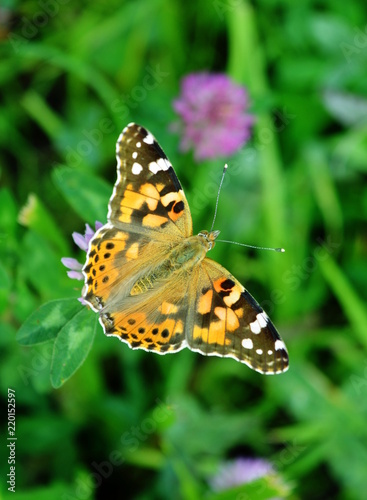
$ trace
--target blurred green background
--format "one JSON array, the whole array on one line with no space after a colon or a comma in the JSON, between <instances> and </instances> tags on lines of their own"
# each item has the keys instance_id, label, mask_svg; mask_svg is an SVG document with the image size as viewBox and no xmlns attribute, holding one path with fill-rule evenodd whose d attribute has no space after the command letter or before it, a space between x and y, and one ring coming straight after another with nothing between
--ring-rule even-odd
<instances>
[{"instance_id":1,"label":"blurred green background","mask_svg":"<svg viewBox=\"0 0 367 500\"><path fill-rule=\"evenodd\" d=\"M365 499L367 487L367 223L367 17L363 1L205 0L191 2L159 0L72 2L66 0L4 1L0 9L1 154L0 227L0 334L1 434L7 436L7 388L16 392L16 494L7 492L8 454L5 438L1 444L1 498L26 499L184 499L218 498L255 499L269 498L265 483L257 488L215 493L209 482L224 462L239 457L262 457L272 464L282 485L272 498ZM176 118L171 105L186 74L203 70L226 73L247 87L256 121L252 140L235 157L226 159L230 166L221 196L216 226L222 238L245 243L286 248L286 254L256 251L219 243L210 256L228 268L255 296L273 319L290 351L290 370L284 375L265 377L230 359L207 358L185 350L165 357L130 349L116 339L107 339L98 325L93 345L82 367L58 390L49 382L53 341L32 347L20 346L15 333L30 314L46 301L80 296L80 282L69 280L59 259L64 256L84 257L71 240L72 231L84 232L85 222L105 221L108 200L115 178L115 142L122 128L132 120L143 125L155 135L173 163L191 205L195 231L210 228L223 161L195 163L192 155L179 153L179 136L169 131Z\"/></svg>"}]
</instances>

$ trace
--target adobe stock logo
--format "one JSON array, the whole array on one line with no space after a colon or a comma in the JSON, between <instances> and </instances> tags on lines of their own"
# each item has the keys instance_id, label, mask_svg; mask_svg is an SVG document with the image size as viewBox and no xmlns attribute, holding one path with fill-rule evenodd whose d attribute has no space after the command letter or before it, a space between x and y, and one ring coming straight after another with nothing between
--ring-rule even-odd
<instances>
[{"instance_id":1,"label":"adobe stock logo","mask_svg":"<svg viewBox=\"0 0 367 500\"><path fill-rule=\"evenodd\" d=\"M160 65L157 64L154 69L152 66L148 65L144 68L146 73L142 79L141 84L134 86L128 94L122 94L119 98L114 100L111 104L111 109L113 113L115 113L119 120L126 120L130 113L130 109L135 109L146 99L149 93L162 83L165 78L170 75L169 73L161 70Z\"/></svg>"},{"instance_id":2,"label":"adobe stock logo","mask_svg":"<svg viewBox=\"0 0 367 500\"><path fill-rule=\"evenodd\" d=\"M362 52L366 50L367 46L367 24L363 30L358 27L354 27L355 34L353 38L352 43L346 42L345 41L340 43L339 46L347 62L350 63L356 55L359 56Z\"/></svg>"},{"instance_id":3,"label":"adobe stock logo","mask_svg":"<svg viewBox=\"0 0 367 500\"><path fill-rule=\"evenodd\" d=\"M364 368L363 374L359 375L354 374L350 375L349 379L352 386L358 396L359 396L363 393L367 394L367 361L365 358L364 363L365 367ZM361 368L360 365L359 368Z\"/></svg>"},{"instance_id":4,"label":"adobe stock logo","mask_svg":"<svg viewBox=\"0 0 367 500\"><path fill-rule=\"evenodd\" d=\"M112 134L119 134L121 129L118 130L115 123L126 123L130 117L131 109L137 108L144 100L148 98L148 94L161 84L164 78L168 76L168 72L162 70L159 65L154 66L147 65L145 68L145 74L142 79L140 84L133 87L129 93L123 94L111 103L111 110L115 116L115 121L107 117L103 118L98 122L97 127L90 129L83 129L81 133L83 137L74 147L67 146L65 157L67 164L74 167L80 165L85 158L92 154L94 150L100 146L105 136Z\"/></svg>"},{"instance_id":5,"label":"adobe stock logo","mask_svg":"<svg viewBox=\"0 0 367 500\"><path fill-rule=\"evenodd\" d=\"M221 20L225 19L226 13L234 10L239 7L242 3L242 0L214 0L213 2L213 6L217 14Z\"/></svg>"},{"instance_id":6,"label":"adobe stock logo","mask_svg":"<svg viewBox=\"0 0 367 500\"><path fill-rule=\"evenodd\" d=\"M49 23L50 19L56 16L60 10L60 6L67 4L71 0L39 0L37 3L39 9L34 11L30 18L22 16L20 20L20 25L17 29L18 34L11 32L8 37L10 44L15 52L19 52L21 46L27 43L37 35L41 29L45 27Z\"/></svg>"}]
</instances>

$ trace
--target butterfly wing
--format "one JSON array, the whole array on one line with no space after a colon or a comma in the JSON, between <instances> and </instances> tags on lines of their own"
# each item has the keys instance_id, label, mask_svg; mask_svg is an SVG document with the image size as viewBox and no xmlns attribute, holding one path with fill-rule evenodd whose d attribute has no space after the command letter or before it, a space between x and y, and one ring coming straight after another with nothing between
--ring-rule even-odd
<instances>
[{"instance_id":1,"label":"butterfly wing","mask_svg":"<svg viewBox=\"0 0 367 500\"><path fill-rule=\"evenodd\" d=\"M85 277L83 298L100 316L100 321L106 334L116 336L133 348L140 348L160 353L177 351L186 346L205 355L215 355L234 358L262 373L279 373L288 369L288 355L284 344L272 323L259 305L237 280L218 264L206 258L199 264L169 279L169 265L164 263L165 256L177 245L192 235L192 223L188 204L180 184L169 161L152 135L143 128L131 123L119 137L116 148L117 160L117 180L109 203L108 222L94 236L90 243L83 272Z\"/></svg>"},{"instance_id":2,"label":"butterfly wing","mask_svg":"<svg viewBox=\"0 0 367 500\"><path fill-rule=\"evenodd\" d=\"M196 289L196 294L188 294L196 299L189 307L192 312L192 331L187 332L187 342L190 349L206 355L215 355L225 357L231 357L246 364L253 369L261 373L268 374L281 373L288 369L288 355L285 345L271 321L261 307L243 286L224 268L210 259L205 258L195 274L191 286Z\"/></svg>"},{"instance_id":3,"label":"butterfly wing","mask_svg":"<svg viewBox=\"0 0 367 500\"><path fill-rule=\"evenodd\" d=\"M167 157L153 136L144 128L135 124L130 124L123 131L118 139L116 146L117 168L117 179L109 205L108 220L116 227L120 227L129 231L143 233L148 231L150 235L160 239L165 238L170 234L185 237L192 235L192 221L188 204L180 183Z\"/></svg>"},{"instance_id":4,"label":"butterfly wing","mask_svg":"<svg viewBox=\"0 0 367 500\"><path fill-rule=\"evenodd\" d=\"M168 280L162 286L158 286L145 293L131 296L120 302L120 306L113 311L109 312L103 311L100 319L105 331L106 335L117 337L134 349L138 348L162 354L178 351L187 346L185 331L188 301L187 294L187 282L172 283Z\"/></svg>"},{"instance_id":5,"label":"butterfly wing","mask_svg":"<svg viewBox=\"0 0 367 500\"><path fill-rule=\"evenodd\" d=\"M192 234L192 222L189 207L180 183L168 159L152 135L142 127L131 123L123 131L118 139L116 147L117 167L117 180L109 203L108 216L108 223L96 233L90 243L84 268L85 284L83 291L83 299L96 311L103 310L107 313L118 310L124 300L129 294L132 286L140 277L146 275L152 267L158 265L171 246Z\"/></svg>"}]
</instances>

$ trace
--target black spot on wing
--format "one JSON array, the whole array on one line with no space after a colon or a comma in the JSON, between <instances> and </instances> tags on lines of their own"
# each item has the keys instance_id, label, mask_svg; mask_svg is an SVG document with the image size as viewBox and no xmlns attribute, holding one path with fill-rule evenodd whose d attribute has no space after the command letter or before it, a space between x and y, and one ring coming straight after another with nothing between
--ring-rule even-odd
<instances>
[{"instance_id":1,"label":"black spot on wing","mask_svg":"<svg viewBox=\"0 0 367 500\"><path fill-rule=\"evenodd\" d=\"M229 278L221 283L221 287L223 290L227 290L231 289L235 286L235 282Z\"/></svg>"},{"instance_id":2,"label":"black spot on wing","mask_svg":"<svg viewBox=\"0 0 367 500\"><path fill-rule=\"evenodd\" d=\"M173 207L173 211L177 214L183 211L184 209L184 204L182 200L180 201L175 203Z\"/></svg>"}]
</instances>

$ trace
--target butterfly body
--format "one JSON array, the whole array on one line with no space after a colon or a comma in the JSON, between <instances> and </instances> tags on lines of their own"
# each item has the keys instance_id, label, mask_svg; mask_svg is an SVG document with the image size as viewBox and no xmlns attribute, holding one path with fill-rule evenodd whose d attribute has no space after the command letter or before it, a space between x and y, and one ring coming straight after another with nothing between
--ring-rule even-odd
<instances>
[{"instance_id":1,"label":"butterfly body","mask_svg":"<svg viewBox=\"0 0 367 500\"><path fill-rule=\"evenodd\" d=\"M173 280L178 282L184 279L190 279L191 273L198 264L204 259L206 254L212 247L212 241L214 232L211 233L203 232L195 236L190 237L175 245L167 254L165 259L156 267L139 279L133 286L130 293L132 295L137 295L140 293L144 293L154 288L157 283L161 286L164 281L169 281Z\"/></svg>"},{"instance_id":2,"label":"butterfly body","mask_svg":"<svg viewBox=\"0 0 367 500\"><path fill-rule=\"evenodd\" d=\"M186 347L203 354L230 357L245 363L261 373L280 373L288 368L288 356L284 343L262 308L242 285L223 267L205 256L213 246L220 231L202 231L197 235L192 234L192 222L188 203L172 166L153 136L142 127L132 123L124 129L117 142L117 179L109 205L108 221L91 240L83 272L85 277L83 298L100 315L100 322L106 335L116 336L131 347L159 353L174 352Z\"/></svg>"}]
</instances>

